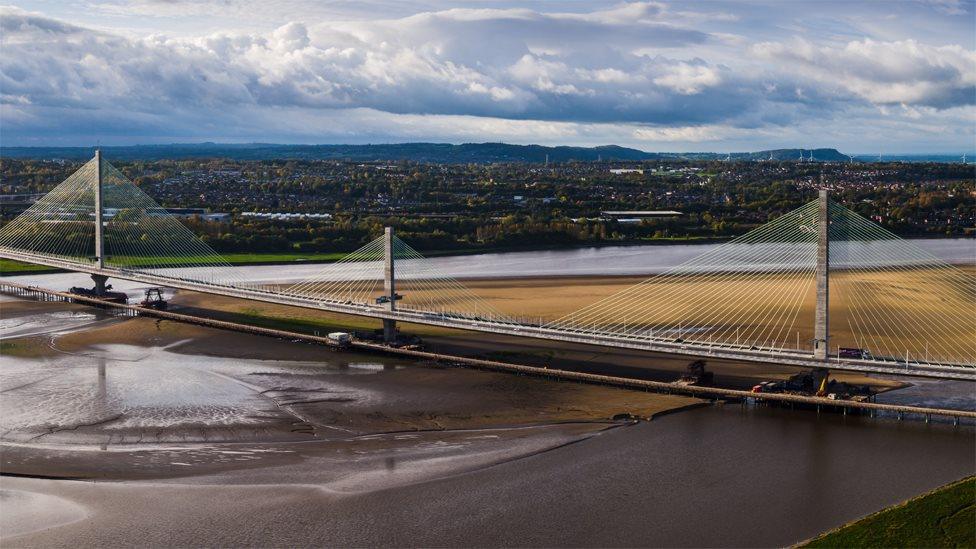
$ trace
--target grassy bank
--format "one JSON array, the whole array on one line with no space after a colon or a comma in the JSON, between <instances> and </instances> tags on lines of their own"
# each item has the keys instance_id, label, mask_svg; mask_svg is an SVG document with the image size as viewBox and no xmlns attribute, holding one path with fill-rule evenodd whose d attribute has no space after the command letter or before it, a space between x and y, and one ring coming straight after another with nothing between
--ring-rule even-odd
<instances>
[{"instance_id":1,"label":"grassy bank","mask_svg":"<svg viewBox=\"0 0 976 549\"><path fill-rule=\"evenodd\" d=\"M888 547L923 547L927 548L956 547L961 548L976 547L976 477L970 477L847 525L814 539L802 547L843 547L847 548Z\"/></svg>"},{"instance_id":2,"label":"grassy bank","mask_svg":"<svg viewBox=\"0 0 976 549\"><path fill-rule=\"evenodd\" d=\"M37 265L6 259L0 259L0 276L9 276L59 272L59 270L49 267Z\"/></svg>"}]
</instances>

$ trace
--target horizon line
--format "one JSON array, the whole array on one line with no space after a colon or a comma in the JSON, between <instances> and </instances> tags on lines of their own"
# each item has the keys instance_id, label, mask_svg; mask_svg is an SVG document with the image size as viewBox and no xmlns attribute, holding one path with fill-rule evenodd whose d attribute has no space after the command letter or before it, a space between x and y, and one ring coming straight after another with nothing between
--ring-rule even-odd
<instances>
[{"instance_id":1,"label":"horizon line","mask_svg":"<svg viewBox=\"0 0 976 549\"><path fill-rule=\"evenodd\" d=\"M419 144L460 146L467 145L489 145L494 144L523 147L595 149L615 147L650 154L751 154L781 150L798 150L807 151L832 150L846 156L862 157L891 156L973 156L976 161L976 149L965 151L944 151L924 153L912 152L865 152L845 153L834 147L813 147L783 146L753 150L723 150L719 149L707 150L649 150L612 143L597 145L551 145L539 143L513 143L502 141L465 141L461 142L439 141L410 141L355 143L298 143L251 141L209 141L154 143L75 145L43 144L19 145L8 145L0 144L0 149L83 149L116 148L196 146L206 145L221 146L270 146L293 147L318 147L341 146L357 147L378 146L415 145Z\"/></svg>"}]
</instances>

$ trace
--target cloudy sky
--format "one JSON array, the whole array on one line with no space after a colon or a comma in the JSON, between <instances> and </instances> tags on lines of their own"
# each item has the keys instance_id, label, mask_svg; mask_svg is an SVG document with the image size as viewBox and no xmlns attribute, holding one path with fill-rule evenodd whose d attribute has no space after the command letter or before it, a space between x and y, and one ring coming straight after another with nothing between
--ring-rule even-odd
<instances>
[{"instance_id":1,"label":"cloudy sky","mask_svg":"<svg viewBox=\"0 0 976 549\"><path fill-rule=\"evenodd\" d=\"M849 153L968 152L976 147L976 11L973 0L879 1L592 2L344 0L328 1L275 0L16 0L0 9L0 145L72 145L192 142L370 143L411 141L540 143L592 145L613 143L655 151L735 151L785 147L836 147Z\"/></svg>"}]
</instances>

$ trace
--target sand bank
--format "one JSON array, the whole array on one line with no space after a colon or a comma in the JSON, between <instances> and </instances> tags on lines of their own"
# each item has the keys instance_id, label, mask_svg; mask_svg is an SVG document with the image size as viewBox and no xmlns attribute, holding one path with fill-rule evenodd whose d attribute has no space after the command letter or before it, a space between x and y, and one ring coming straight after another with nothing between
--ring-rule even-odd
<instances>
[{"instance_id":1,"label":"sand bank","mask_svg":"<svg viewBox=\"0 0 976 549\"><path fill-rule=\"evenodd\" d=\"M585 426L580 433L603 429L619 416L647 417L698 403L696 399L464 369L447 368L388 356L337 352L324 347L137 317L108 325L52 336L45 346L53 353L40 359L7 356L0 374L2 440L15 443L3 453L4 472L85 477L95 474L125 474L141 462L115 468L77 466L75 456L62 461L56 452L39 460L35 451L46 446L89 448L227 443L273 444L328 440L347 445L349 437L386 433L459 431L573 423ZM179 466L166 474L187 474ZM159 454L150 461L161 464Z\"/></svg>"},{"instance_id":2,"label":"sand bank","mask_svg":"<svg viewBox=\"0 0 976 549\"><path fill-rule=\"evenodd\" d=\"M70 524L87 518L90 514L85 507L65 498L41 492L10 489L3 487L0 491L0 534L4 538L10 538Z\"/></svg>"}]
</instances>

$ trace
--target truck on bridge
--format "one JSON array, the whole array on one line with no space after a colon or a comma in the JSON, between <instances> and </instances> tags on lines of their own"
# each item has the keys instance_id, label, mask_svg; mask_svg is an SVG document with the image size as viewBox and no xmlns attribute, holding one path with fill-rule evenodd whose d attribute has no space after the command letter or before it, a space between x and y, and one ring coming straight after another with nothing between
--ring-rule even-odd
<instances>
[{"instance_id":1,"label":"truck on bridge","mask_svg":"<svg viewBox=\"0 0 976 549\"><path fill-rule=\"evenodd\" d=\"M873 358L872 354L867 349L840 347L838 354L838 358L847 358L869 360Z\"/></svg>"}]
</instances>

